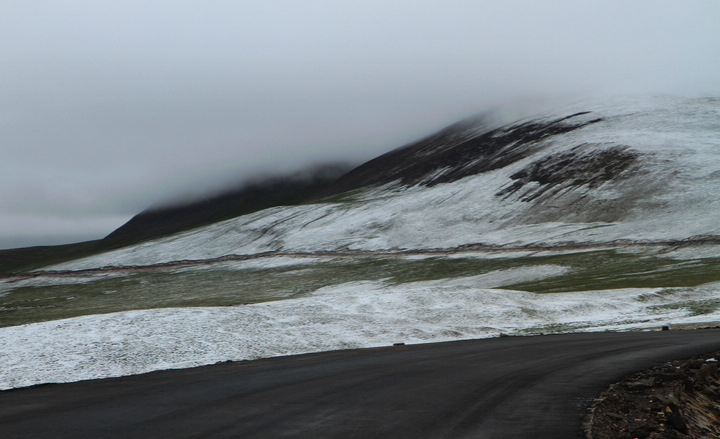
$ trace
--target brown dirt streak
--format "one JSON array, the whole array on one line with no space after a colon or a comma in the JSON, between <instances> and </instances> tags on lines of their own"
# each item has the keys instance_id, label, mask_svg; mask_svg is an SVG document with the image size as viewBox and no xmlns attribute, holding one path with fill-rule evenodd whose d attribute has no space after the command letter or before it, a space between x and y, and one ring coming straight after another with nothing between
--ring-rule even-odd
<instances>
[{"instance_id":1,"label":"brown dirt streak","mask_svg":"<svg viewBox=\"0 0 720 439\"><path fill-rule=\"evenodd\" d=\"M367 250L334 250L307 252L299 252L269 251L252 254L231 254L214 258L178 260L146 265L129 265L107 266L93 268L73 270L41 270L18 274L0 276L0 279L8 279L17 280L41 277L70 276L117 272L134 272L168 268L205 265L223 262L251 260L272 257L357 257L459 254L480 251L510 252L515 251L553 251L616 248L647 247L662 247L677 248L702 245L715 245L720 244L720 236L714 235L702 235L679 240L617 240L605 242L574 242L540 243L525 245L498 245L478 243L468 244L450 248L405 249Z\"/></svg>"}]
</instances>

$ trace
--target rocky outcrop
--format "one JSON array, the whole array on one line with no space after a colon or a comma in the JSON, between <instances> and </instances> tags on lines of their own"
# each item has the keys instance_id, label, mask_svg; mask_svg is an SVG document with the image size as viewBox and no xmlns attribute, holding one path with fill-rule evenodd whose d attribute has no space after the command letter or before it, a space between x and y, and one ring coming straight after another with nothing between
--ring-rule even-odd
<instances>
[{"instance_id":1,"label":"rocky outcrop","mask_svg":"<svg viewBox=\"0 0 720 439\"><path fill-rule=\"evenodd\" d=\"M467 121L452 125L433 135L380 156L356 168L322 191L321 195L328 196L369 186L398 182L405 186L421 185L429 186L456 181L469 176L502 168L540 151L547 145L541 141L600 122L602 118L596 118L589 120L574 120L579 116L591 114L585 111L551 120L533 120L490 129L481 120Z\"/></svg>"}]
</instances>

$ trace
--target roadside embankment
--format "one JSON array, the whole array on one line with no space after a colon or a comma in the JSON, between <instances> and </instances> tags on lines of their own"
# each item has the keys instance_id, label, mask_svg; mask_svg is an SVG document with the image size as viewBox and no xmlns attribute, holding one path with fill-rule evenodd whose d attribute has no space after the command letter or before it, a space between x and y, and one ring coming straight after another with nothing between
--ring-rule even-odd
<instances>
[{"instance_id":1,"label":"roadside embankment","mask_svg":"<svg viewBox=\"0 0 720 439\"><path fill-rule=\"evenodd\" d=\"M669 362L631 376L623 381L613 384L599 396L591 406L585 425L588 439L621 439L646 438L655 439L720 438L720 370L718 366L720 359L720 351L688 359Z\"/></svg>"}]
</instances>

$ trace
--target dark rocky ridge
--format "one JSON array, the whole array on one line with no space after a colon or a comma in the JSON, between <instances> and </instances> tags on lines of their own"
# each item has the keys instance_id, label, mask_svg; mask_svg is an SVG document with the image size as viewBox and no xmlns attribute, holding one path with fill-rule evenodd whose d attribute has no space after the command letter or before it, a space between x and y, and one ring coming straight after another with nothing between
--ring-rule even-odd
<instances>
[{"instance_id":1,"label":"dark rocky ridge","mask_svg":"<svg viewBox=\"0 0 720 439\"><path fill-rule=\"evenodd\" d=\"M537 182L541 186L526 192L522 196L522 201L530 202L536 199L552 189L557 191L570 187L587 186L592 189L601 185L602 183L616 179L633 171L640 155L624 146L587 144L581 144L564 153L554 154L543 158L530 164L509 177L516 182L500 190L496 196L507 197L517 192L530 182Z\"/></svg>"},{"instance_id":2,"label":"dark rocky ridge","mask_svg":"<svg viewBox=\"0 0 720 439\"><path fill-rule=\"evenodd\" d=\"M384 154L356 168L319 193L320 196L328 196L369 186L385 184L398 181L405 186L421 185L429 186L456 181L465 177L505 167L544 148L542 141L552 136L569 132L602 121L599 118L583 122L572 123L569 119L590 113L581 112L569 116L549 121L532 121L510 125L473 134L466 125L453 125L433 135L419 141Z\"/></svg>"}]
</instances>

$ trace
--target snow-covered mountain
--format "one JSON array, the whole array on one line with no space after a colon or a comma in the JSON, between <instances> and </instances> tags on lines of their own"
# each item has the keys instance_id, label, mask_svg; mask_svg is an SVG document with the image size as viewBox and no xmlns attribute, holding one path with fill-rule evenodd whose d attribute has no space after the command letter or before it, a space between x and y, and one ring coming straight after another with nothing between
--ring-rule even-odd
<instances>
[{"instance_id":1,"label":"snow-covered mountain","mask_svg":"<svg viewBox=\"0 0 720 439\"><path fill-rule=\"evenodd\" d=\"M179 234L70 263L56 268L73 269L120 265L145 265L181 260L275 252L382 251L404 249L453 249L470 245L507 247L568 245L587 246L619 241L670 244L676 241L717 242L720 236L720 181L720 99L711 98L654 97L618 98L582 103L503 126L489 126L485 120L465 121L420 141L385 154L357 168L323 191L324 197L308 204L271 208Z\"/></svg>"},{"instance_id":2,"label":"snow-covered mountain","mask_svg":"<svg viewBox=\"0 0 720 439\"><path fill-rule=\"evenodd\" d=\"M0 389L50 382L62 382L265 357L350 348L554 332L658 328L662 325L720 325L720 98L689 99L663 96L586 102L508 124L486 117L458 123L432 136L390 152L355 169L299 204L272 207L179 233L33 272L0 279ZM182 208L162 217L172 223Z\"/></svg>"}]
</instances>

